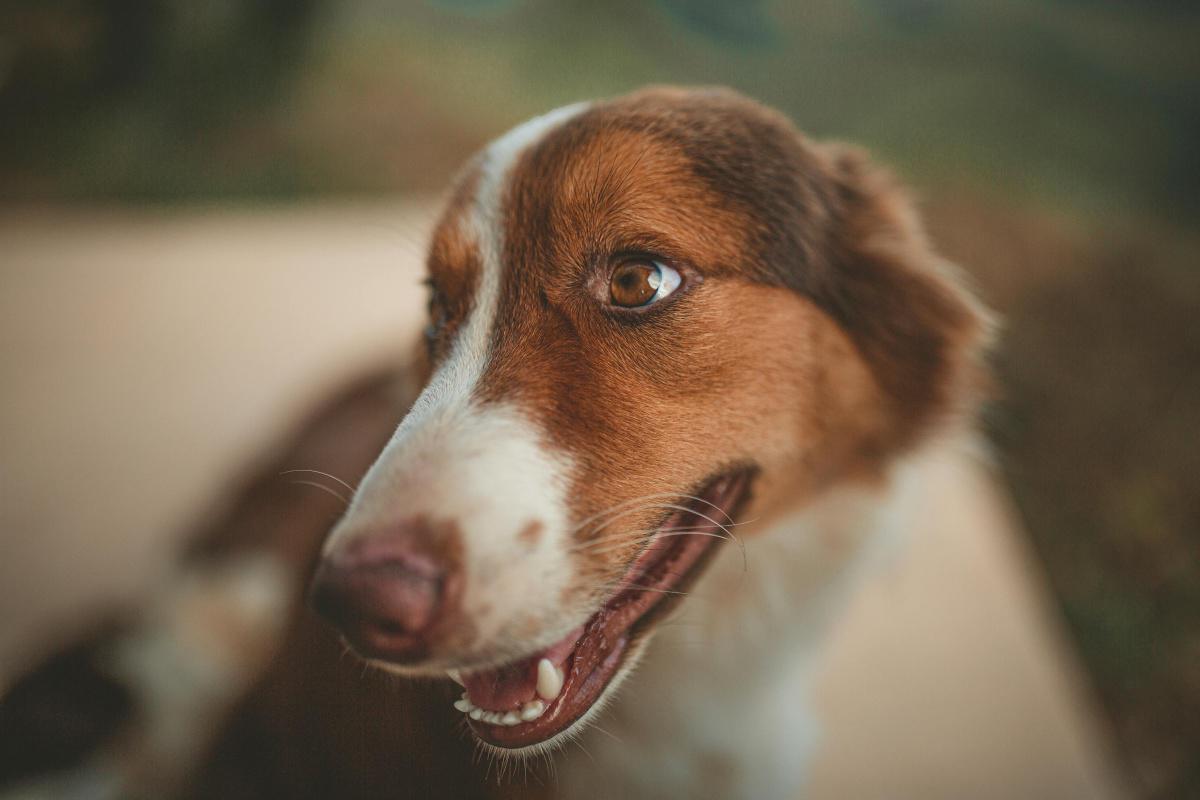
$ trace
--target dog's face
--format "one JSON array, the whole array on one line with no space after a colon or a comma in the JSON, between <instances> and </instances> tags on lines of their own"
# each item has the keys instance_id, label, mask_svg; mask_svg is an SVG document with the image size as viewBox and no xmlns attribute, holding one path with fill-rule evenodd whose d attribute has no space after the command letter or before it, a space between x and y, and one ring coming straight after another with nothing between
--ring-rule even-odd
<instances>
[{"instance_id":1,"label":"dog's face","mask_svg":"<svg viewBox=\"0 0 1200 800\"><path fill-rule=\"evenodd\" d=\"M930 253L903 197L850 150L810 145L780 116L729 92L654 89L604 103L568 107L522 125L491 145L466 168L434 233L429 258L428 384L363 482L345 518L331 535L313 586L317 604L362 656L407 674L451 674L467 688L459 706L482 741L512 750L540 747L574 730L625 671L670 602L679 598L742 511L763 518L839 482L875 479L891 458L920 441L969 397L983 325L977 310Z\"/></svg>"}]
</instances>

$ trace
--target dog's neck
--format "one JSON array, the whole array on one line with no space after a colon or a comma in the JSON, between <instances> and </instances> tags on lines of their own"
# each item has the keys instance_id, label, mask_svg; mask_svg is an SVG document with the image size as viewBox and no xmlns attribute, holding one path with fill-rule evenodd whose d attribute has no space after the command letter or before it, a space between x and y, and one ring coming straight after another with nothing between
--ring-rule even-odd
<instances>
[{"instance_id":1,"label":"dog's neck","mask_svg":"<svg viewBox=\"0 0 1200 800\"><path fill-rule=\"evenodd\" d=\"M625 796L640 797L645 790L670 786L689 797L794 796L802 779L804 756L815 742L816 728L808 710L808 690L819 649L861 577L891 552L903 534L925 454L916 454L894 464L886 479L874 485L837 488L767 528L741 537L745 548L727 545L675 616L662 624L637 670L599 721L603 730L588 733L583 743L592 758L574 758L564 772L565 788L588 785L600 769L610 781L619 773L629 776ZM719 762L725 766L714 772L705 768Z\"/></svg>"}]
</instances>

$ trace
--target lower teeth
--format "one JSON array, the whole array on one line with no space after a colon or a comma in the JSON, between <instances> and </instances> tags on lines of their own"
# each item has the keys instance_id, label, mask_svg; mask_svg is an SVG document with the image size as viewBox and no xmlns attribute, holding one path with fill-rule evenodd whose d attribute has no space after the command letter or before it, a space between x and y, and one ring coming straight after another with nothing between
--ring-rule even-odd
<instances>
[{"instance_id":1,"label":"lower teeth","mask_svg":"<svg viewBox=\"0 0 1200 800\"><path fill-rule=\"evenodd\" d=\"M527 702L518 709L506 711L493 711L480 708L474 705L465 691L453 704L455 709L467 715L473 720L500 726L513 726L538 719L562 690L564 679L563 670L544 658L539 661L536 688L537 697ZM462 686L463 681L457 670L452 670L447 673L454 681Z\"/></svg>"},{"instance_id":2,"label":"lower teeth","mask_svg":"<svg viewBox=\"0 0 1200 800\"><path fill-rule=\"evenodd\" d=\"M468 699L467 694L463 693L460 699L454 702L454 707L476 721L482 721L492 725L505 726L514 726L524 722L530 722L540 717L546 711L546 703L539 699L532 700L524 704L520 709L504 712L487 710L477 707Z\"/></svg>"}]
</instances>

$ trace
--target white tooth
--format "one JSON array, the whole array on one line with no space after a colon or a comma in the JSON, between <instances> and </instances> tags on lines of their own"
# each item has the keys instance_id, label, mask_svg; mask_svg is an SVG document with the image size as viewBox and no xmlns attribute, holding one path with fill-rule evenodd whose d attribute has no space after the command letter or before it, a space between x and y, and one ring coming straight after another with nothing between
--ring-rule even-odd
<instances>
[{"instance_id":1,"label":"white tooth","mask_svg":"<svg viewBox=\"0 0 1200 800\"><path fill-rule=\"evenodd\" d=\"M481 719L485 712L481 708L476 707L471 709L469 713L470 718L477 721Z\"/></svg>"},{"instance_id":2,"label":"white tooth","mask_svg":"<svg viewBox=\"0 0 1200 800\"><path fill-rule=\"evenodd\" d=\"M561 690L563 683L563 674L554 664L544 657L539 661L536 688L537 695L547 701L555 699Z\"/></svg>"},{"instance_id":3,"label":"white tooth","mask_svg":"<svg viewBox=\"0 0 1200 800\"><path fill-rule=\"evenodd\" d=\"M496 725L500 724L501 715L496 712L489 711L484 713L483 718L484 721L490 724Z\"/></svg>"},{"instance_id":4,"label":"white tooth","mask_svg":"<svg viewBox=\"0 0 1200 800\"><path fill-rule=\"evenodd\" d=\"M456 683L461 686L465 686L465 685L458 670L452 669L447 671L447 676Z\"/></svg>"},{"instance_id":5,"label":"white tooth","mask_svg":"<svg viewBox=\"0 0 1200 800\"><path fill-rule=\"evenodd\" d=\"M540 700L534 700L525 704L521 713L521 719L524 721L531 721L541 716L545 709L545 704Z\"/></svg>"},{"instance_id":6,"label":"white tooth","mask_svg":"<svg viewBox=\"0 0 1200 800\"><path fill-rule=\"evenodd\" d=\"M503 716L501 720L502 724L509 726L517 725L521 720L520 716L515 712L510 711Z\"/></svg>"},{"instance_id":7,"label":"white tooth","mask_svg":"<svg viewBox=\"0 0 1200 800\"><path fill-rule=\"evenodd\" d=\"M475 707L470 702L464 698L454 702L454 707L461 712L468 713Z\"/></svg>"}]
</instances>

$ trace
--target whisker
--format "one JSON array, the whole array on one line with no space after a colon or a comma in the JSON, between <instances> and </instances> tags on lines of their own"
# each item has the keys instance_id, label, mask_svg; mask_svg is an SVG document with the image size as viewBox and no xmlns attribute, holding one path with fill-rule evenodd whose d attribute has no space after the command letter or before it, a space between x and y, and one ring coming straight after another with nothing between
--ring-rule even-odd
<instances>
[{"instance_id":1,"label":"whisker","mask_svg":"<svg viewBox=\"0 0 1200 800\"><path fill-rule=\"evenodd\" d=\"M321 490L340 500L344 505L349 506L349 500L336 491L325 485L314 481L300 480L292 480L290 483L310 486Z\"/></svg>"},{"instance_id":2,"label":"whisker","mask_svg":"<svg viewBox=\"0 0 1200 800\"><path fill-rule=\"evenodd\" d=\"M652 509L669 510L676 509L690 512L692 510L679 505L668 503L648 503L635 507L625 509L613 515L592 531L589 536L589 540L595 540L597 534L609 525L613 523L617 520L629 515ZM704 516L700 512L696 512L698 516Z\"/></svg>"},{"instance_id":3,"label":"whisker","mask_svg":"<svg viewBox=\"0 0 1200 800\"><path fill-rule=\"evenodd\" d=\"M708 516L704 513L688 507L672 503L652 503L631 509L627 509L613 516L592 532L594 535L613 522L624 516L641 511L652 509L676 510L692 514L701 518L724 530L746 523L739 523L731 521L730 523L722 523Z\"/></svg>"},{"instance_id":4,"label":"whisker","mask_svg":"<svg viewBox=\"0 0 1200 800\"><path fill-rule=\"evenodd\" d=\"M632 505L659 498L672 498L678 496L677 494L659 493L655 493L628 499L616 504L608 508L598 512L586 518L579 523L572 529L571 534L573 535L584 529L588 525L594 521L602 518L606 515L613 513Z\"/></svg>"},{"instance_id":5,"label":"whisker","mask_svg":"<svg viewBox=\"0 0 1200 800\"><path fill-rule=\"evenodd\" d=\"M571 743L572 743L579 747L593 764L597 763L593 755L584 746L577 736L572 738Z\"/></svg>"},{"instance_id":6,"label":"whisker","mask_svg":"<svg viewBox=\"0 0 1200 800\"><path fill-rule=\"evenodd\" d=\"M579 549L585 549L593 545L599 545L614 542L618 540L627 541L637 539L657 533L665 535L674 532L681 532L705 530L705 527L692 526L692 527L644 529L637 529L629 531L618 531L591 539L578 546ZM726 524L721 528L725 530L751 524L757 521L757 518L740 522Z\"/></svg>"},{"instance_id":7,"label":"whisker","mask_svg":"<svg viewBox=\"0 0 1200 800\"><path fill-rule=\"evenodd\" d=\"M689 535L706 536L726 540L737 541L729 534L723 535L701 529L671 529L671 530L660 532L655 535L654 539L668 538L676 536L684 536Z\"/></svg>"},{"instance_id":8,"label":"whisker","mask_svg":"<svg viewBox=\"0 0 1200 800\"><path fill-rule=\"evenodd\" d=\"M624 746L625 742L621 738L593 722L590 727L608 736L618 743Z\"/></svg>"},{"instance_id":9,"label":"whisker","mask_svg":"<svg viewBox=\"0 0 1200 800\"><path fill-rule=\"evenodd\" d=\"M352 495L357 489L345 481L327 472L314 469L290 469L281 472L280 475L285 475L299 473L307 473L319 475L326 477L336 482L348 490Z\"/></svg>"},{"instance_id":10,"label":"whisker","mask_svg":"<svg viewBox=\"0 0 1200 800\"><path fill-rule=\"evenodd\" d=\"M655 539L689 535L707 536L724 540L735 541L730 536L712 532L704 528L692 528L688 529L671 529L659 532L651 531L643 531L633 532L626 541L614 542L607 539L596 542L590 542L578 547L572 548L568 551L574 555L584 554L593 555L602 555L625 549L637 539L643 536L649 536Z\"/></svg>"},{"instance_id":11,"label":"whisker","mask_svg":"<svg viewBox=\"0 0 1200 800\"><path fill-rule=\"evenodd\" d=\"M628 590L638 592L653 593L665 595L671 595L688 598L690 602L705 602L714 601L713 597L703 594L697 594L689 591L674 589L666 589L658 587L647 586L636 584L628 584L620 587L621 592ZM600 584L593 588L600 590L612 591L613 586L605 584Z\"/></svg>"},{"instance_id":12,"label":"whisker","mask_svg":"<svg viewBox=\"0 0 1200 800\"><path fill-rule=\"evenodd\" d=\"M666 527L651 529L638 529L631 531L617 531L587 540L583 546L594 544L601 544L619 539L628 539L637 538L658 532L664 534L678 531L703 530L704 528L693 526L689 527L670 528ZM757 521L758 518L739 522L730 523L719 526L723 529L730 529L751 524Z\"/></svg>"},{"instance_id":13,"label":"whisker","mask_svg":"<svg viewBox=\"0 0 1200 800\"><path fill-rule=\"evenodd\" d=\"M590 516L578 523L572 533L576 533L590 523L630 505L644 502L648 500L668 498L669 499L680 498L692 500L705 504L718 511L733 523L733 518L721 507L702 497L685 493L671 492L660 492L640 496L623 501Z\"/></svg>"},{"instance_id":14,"label":"whisker","mask_svg":"<svg viewBox=\"0 0 1200 800\"><path fill-rule=\"evenodd\" d=\"M744 546L741 542L732 532L727 525L723 524L701 512L696 511L685 506L667 503L665 504L653 504L646 507L681 511L692 514L712 524L729 535L731 541L737 542L744 552ZM673 529L664 529L668 531Z\"/></svg>"},{"instance_id":15,"label":"whisker","mask_svg":"<svg viewBox=\"0 0 1200 800\"><path fill-rule=\"evenodd\" d=\"M622 592L630 589L638 591L649 592L671 595L684 596L688 596L690 592L681 590L665 589L656 587L646 586L635 584L626 584L621 587Z\"/></svg>"},{"instance_id":16,"label":"whisker","mask_svg":"<svg viewBox=\"0 0 1200 800\"><path fill-rule=\"evenodd\" d=\"M623 510L604 522L596 532L620 518L636 512L651 509L677 510L692 514L714 525L725 534L727 538L738 546L743 561L742 572L748 572L748 560L745 545L731 530L737 523L724 524L703 513L681 505L670 503L652 503L636 508ZM625 545L616 542L628 543L646 536L648 532L642 531L620 534L616 536L605 536L590 540L569 551L578 554L598 555L620 549ZM657 535L666 535L672 532L685 533L683 529L666 528L657 531ZM700 533L701 529L693 528L686 531Z\"/></svg>"}]
</instances>

